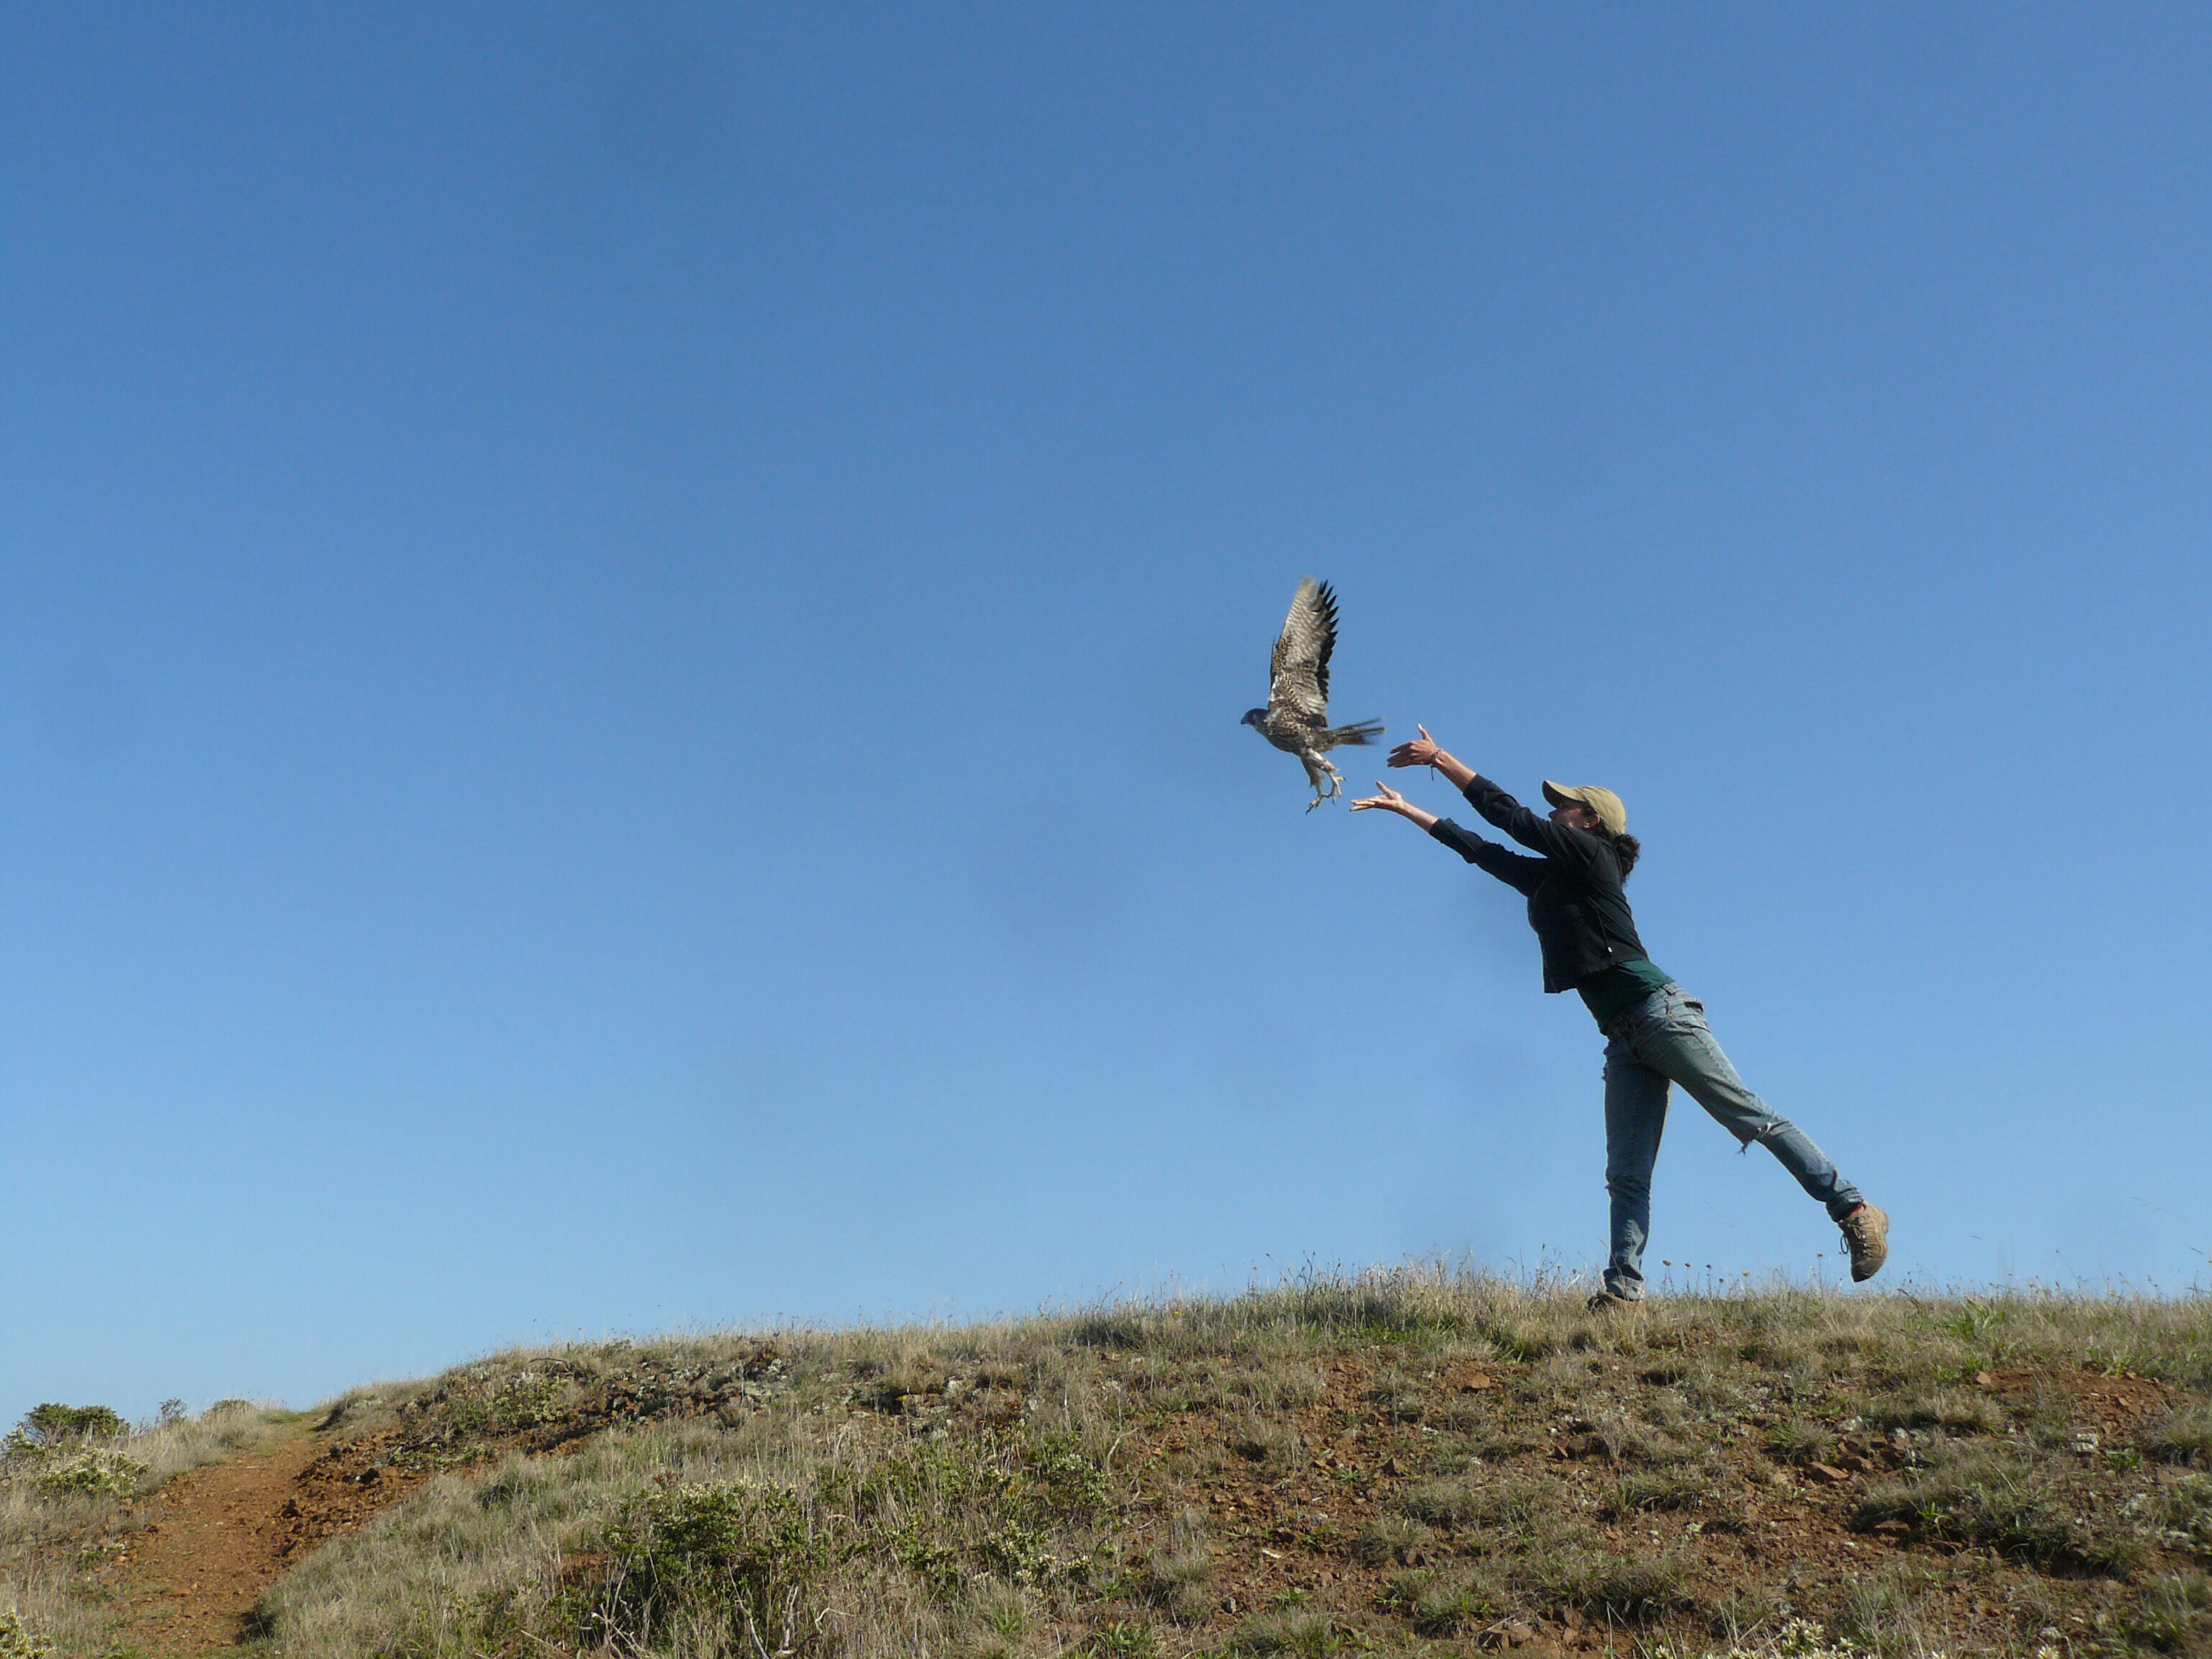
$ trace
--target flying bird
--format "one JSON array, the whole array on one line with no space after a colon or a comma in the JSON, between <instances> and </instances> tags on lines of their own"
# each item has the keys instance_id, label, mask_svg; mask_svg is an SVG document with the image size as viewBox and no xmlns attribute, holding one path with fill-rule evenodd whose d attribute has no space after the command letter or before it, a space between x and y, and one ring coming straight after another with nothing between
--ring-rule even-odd
<instances>
[{"instance_id":1,"label":"flying bird","mask_svg":"<svg viewBox=\"0 0 2212 1659\"><path fill-rule=\"evenodd\" d=\"M1271 657L1269 699L1265 708L1249 710L1240 722L1255 726L1272 745L1298 757L1316 793L1307 811L1341 794L1341 776L1324 752L1338 745L1368 745L1384 731L1381 722L1370 720L1334 728L1327 726L1329 665L1337 635L1336 600L1329 585L1303 577Z\"/></svg>"}]
</instances>

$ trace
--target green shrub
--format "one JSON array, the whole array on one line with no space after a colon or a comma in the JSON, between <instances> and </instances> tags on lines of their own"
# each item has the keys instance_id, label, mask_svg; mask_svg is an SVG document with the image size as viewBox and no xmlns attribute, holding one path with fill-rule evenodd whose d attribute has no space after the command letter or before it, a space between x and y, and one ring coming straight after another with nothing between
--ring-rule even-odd
<instances>
[{"instance_id":1,"label":"green shrub","mask_svg":"<svg viewBox=\"0 0 2212 1659\"><path fill-rule=\"evenodd\" d=\"M1045 1586L1063 1577L1069 1568L1054 1552L1051 1538L1041 1528L1017 1519L1006 1518L984 1534L978 1552L988 1565L1013 1583L1029 1586Z\"/></svg>"},{"instance_id":2,"label":"green shrub","mask_svg":"<svg viewBox=\"0 0 2212 1659\"><path fill-rule=\"evenodd\" d=\"M1059 1509L1087 1517L1109 1506L1112 1497L1112 1482L1097 1459L1086 1450L1079 1437L1067 1433L1039 1435L1030 1448L1029 1466Z\"/></svg>"},{"instance_id":3,"label":"green shrub","mask_svg":"<svg viewBox=\"0 0 2212 1659\"><path fill-rule=\"evenodd\" d=\"M78 1492L92 1495L128 1496L149 1472L149 1466L112 1448L90 1447L74 1453L41 1473L37 1482L41 1491L54 1494Z\"/></svg>"},{"instance_id":4,"label":"green shrub","mask_svg":"<svg viewBox=\"0 0 2212 1659\"><path fill-rule=\"evenodd\" d=\"M895 1504L947 1511L981 1500L1000 1501L1011 1494L1016 1482L997 1457L995 1443L987 1438L981 1442L922 1443L884 1462L856 1480L832 1474L821 1488L825 1499L848 1494L854 1516L869 1520Z\"/></svg>"},{"instance_id":5,"label":"green shrub","mask_svg":"<svg viewBox=\"0 0 2212 1659\"><path fill-rule=\"evenodd\" d=\"M449 1440L464 1443L520 1433L560 1419L575 1391L563 1378L526 1369L500 1377L487 1386L447 1399L437 1408L437 1420ZM224 1402L235 1407L246 1402ZM210 1407L210 1417L221 1407Z\"/></svg>"},{"instance_id":6,"label":"green shrub","mask_svg":"<svg viewBox=\"0 0 2212 1659\"><path fill-rule=\"evenodd\" d=\"M115 1411L102 1406L73 1407L47 1401L27 1413L0 1443L0 1463L35 1463L49 1458L62 1449L94 1438L112 1438L126 1433L127 1425Z\"/></svg>"},{"instance_id":7,"label":"green shrub","mask_svg":"<svg viewBox=\"0 0 2212 1659\"><path fill-rule=\"evenodd\" d=\"M15 1608L0 1608L0 1659L52 1659L56 1651L53 1643L29 1630Z\"/></svg>"},{"instance_id":8,"label":"green shrub","mask_svg":"<svg viewBox=\"0 0 2212 1659\"><path fill-rule=\"evenodd\" d=\"M603 1530L603 1544L613 1565L585 1611L583 1636L606 1646L645 1648L680 1626L719 1626L734 1645L775 1652L807 1653L815 1639L811 1592L839 1553L794 1492L735 1483L703 1483L675 1486L632 1497Z\"/></svg>"},{"instance_id":9,"label":"green shrub","mask_svg":"<svg viewBox=\"0 0 2212 1659\"><path fill-rule=\"evenodd\" d=\"M38 1406L22 1419L22 1428L43 1444L54 1445L91 1438L110 1438L122 1435L128 1426L118 1413L104 1406L72 1407L50 1402Z\"/></svg>"}]
</instances>

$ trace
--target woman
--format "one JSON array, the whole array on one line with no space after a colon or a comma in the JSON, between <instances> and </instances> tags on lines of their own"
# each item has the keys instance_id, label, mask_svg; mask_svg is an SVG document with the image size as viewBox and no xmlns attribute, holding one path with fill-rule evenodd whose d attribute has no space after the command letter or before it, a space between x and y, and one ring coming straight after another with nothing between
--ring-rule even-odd
<instances>
[{"instance_id":1,"label":"woman","mask_svg":"<svg viewBox=\"0 0 2212 1659\"><path fill-rule=\"evenodd\" d=\"M1879 1272L1887 1256L1887 1216L1864 1200L1807 1135L1747 1090L1708 1030L1702 1006L1648 958L1636 930L1623 885L1640 852L1617 794L1596 787L1541 786L1554 811L1542 818L1446 752L1419 726L1419 738L1392 750L1390 768L1431 767L1456 785L1480 817L1538 856L1521 855L1412 805L1386 785L1351 809L1394 811L1527 896L1528 919L1540 942L1547 993L1577 990L1606 1036L1607 1185L1611 1204L1611 1247L1601 1291L1591 1299L1593 1309L1640 1300L1645 1285L1640 1265L1649 1231L1650 1179L1663 1130L1670 1083L1678 1083L1743 1145L1759 1139L1839 1225L1850 1252L1853 1280L1863 1281Z\"/></svg>"}]
</instances>

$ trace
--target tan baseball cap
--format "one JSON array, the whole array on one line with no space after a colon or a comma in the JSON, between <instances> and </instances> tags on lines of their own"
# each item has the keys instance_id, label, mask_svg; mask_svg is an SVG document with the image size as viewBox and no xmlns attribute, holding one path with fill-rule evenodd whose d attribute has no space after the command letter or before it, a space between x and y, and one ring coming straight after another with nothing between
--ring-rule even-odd
<instances>
[{"instance_id":1,"label":"tan baseball cap","mask_svg":"<svg viewBox=\"0 0 2212 1659\"><path fill-rule=\"evenodd\" d=\"M1626 833L1627 821L1625 806L1616 793L1595 786L1562 786L1546 780L1541 788L1546 799L1555 806L1577 802L1595 812L1606 830L1614 836Z\"/></svg>"}]
</instances>

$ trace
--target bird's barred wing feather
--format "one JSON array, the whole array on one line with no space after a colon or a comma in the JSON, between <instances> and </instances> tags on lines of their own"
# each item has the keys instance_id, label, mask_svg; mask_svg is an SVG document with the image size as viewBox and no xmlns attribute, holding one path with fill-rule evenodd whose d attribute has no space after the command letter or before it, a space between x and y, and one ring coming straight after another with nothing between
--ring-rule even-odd
<instances>
[{"instance_id":1,"label":"bird's barred wing feather","mask_svg":"<svg viewBox=\"0 0 2212 1659\"><path fill-rule=\"evenodd\" d=\"M1287 715L1316 726L1326 724L1329 666L1336 635L1336 600L1329 586L1308 577L1301 579L1282 630L1272 651L1268 714L1271 724Z\"/></svg>"}]
</instances>

